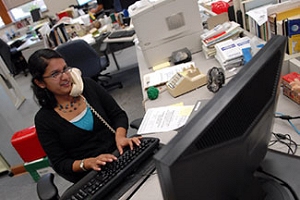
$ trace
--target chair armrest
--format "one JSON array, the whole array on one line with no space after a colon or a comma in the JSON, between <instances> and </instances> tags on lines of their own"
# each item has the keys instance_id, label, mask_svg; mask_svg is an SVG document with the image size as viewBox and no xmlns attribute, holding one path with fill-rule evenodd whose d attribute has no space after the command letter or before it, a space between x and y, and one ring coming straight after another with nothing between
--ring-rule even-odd
<instances>
[{"instance_id":1,"label":"chair armrest","mask_svg":"<svg viewBox=\"0 0 300 200\"><path fill-rule=\"evenodd\" d=\"M38 180L37 185L37 193L40 200L58 200L59 198L58 190L54 183L54 175L53 173L49 173L44 175Z\"/></svg>"},{"instance_id":2,"label":"chair armrest","mask_svg":"<svg viewBox=\"0 0 300 200\"><path fill-rule=\"evenodd\" d=\"M130 123L130 127L135 129L138 130L140 125L142 122L143 118L139 118L134 120Z\"/></svg>"},{"instance_id":3,"label":"chair armrest","mask_svg":"<svg viewBox=\"0 0 300 200\"><path fill-rule=\"evenodd\" d=\"M100 46L100 52L106 54L107 52L106 53L107 49L107 43L103 42L102 42Z\"/></svg>"}]
</instances>

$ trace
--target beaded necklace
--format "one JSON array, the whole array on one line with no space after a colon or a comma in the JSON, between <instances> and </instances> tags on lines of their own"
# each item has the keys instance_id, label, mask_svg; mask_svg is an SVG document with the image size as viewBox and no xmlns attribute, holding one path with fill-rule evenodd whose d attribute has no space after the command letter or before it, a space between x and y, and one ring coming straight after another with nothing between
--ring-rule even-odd
<instances>
[{"instance_id":1,"label":"beaded necklace","mask_svg":"<svg viewBox=\"0 0 300 200\"><path fill-rule=\"evenodd\" d=\"M64 106L60 104L56 105L58 106L58 110L64 113L71 112L75 111L81 104L79 95L78 97L73 97L73 99L69 102L71 103L68 103Z\"/></svg>"}]
</instances>

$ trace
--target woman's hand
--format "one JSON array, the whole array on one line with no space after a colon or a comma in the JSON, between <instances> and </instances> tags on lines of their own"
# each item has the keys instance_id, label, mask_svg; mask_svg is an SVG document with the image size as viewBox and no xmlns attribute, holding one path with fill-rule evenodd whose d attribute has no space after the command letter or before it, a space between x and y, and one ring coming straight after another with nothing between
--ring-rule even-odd
<instances>
[{"instance_id":1,"label":"woman's hand","mask_svg":"<svg viewBox=\"0 0 300 200\"><path fill-rule=\"evenodd\" d=\"M120 136L119 138L116 134L116 142L117 148L120 154L122 155L123 153L123 148L127 146L129 146L132 151L134 146L135 145L139 146L141 142L140 139L142 138L141 136L137 137L135 137L129 138Z\"/></svg>"},{"instance_id":2,"label":"woman's hand","mask_svg":"<svg viewBox=\"0 0 300 200\"><path fill-rule=\"evenodd\" d=\"M105 166L106 164L106 163L115 161L116 159L117 161L117 157L111 154L100 154L100 155L94 158L88 158L84 160L84 166L87 170L92 169L96 171L100 171L101 170L101 166Z\"/></svg>"}]
</instances>

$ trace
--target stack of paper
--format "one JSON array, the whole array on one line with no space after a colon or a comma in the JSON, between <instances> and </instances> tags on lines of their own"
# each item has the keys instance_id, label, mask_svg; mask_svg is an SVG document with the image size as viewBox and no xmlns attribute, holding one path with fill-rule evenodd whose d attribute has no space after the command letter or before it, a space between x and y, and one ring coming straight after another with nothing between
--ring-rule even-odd
<instances>
[{"instance_id":1,"label":"stack of paper","mask_svg":"<svg viewBox=\"0 0 300 200\"><path fill-rule=\"evenodd\" d=\"M219 62L223 68L227 70L230 69L240 66L243 64L243 57L242 50L237 46L236 42L231 39L215 44L216 52L215 58L219 61Z\"/></svg>"},{"instance_id":2,"label":"stack of paper","mask_svg":"<svg viewBox=\"0 0 300 200\"><path fill-rule=\"evenodd\" d=\"M152 133L165 132L175 130L185 125L194 107L193 105L180 106L173 105L175 106L169 106L152 108L148 109L144 117L137 133L138 134L147 134Z\"/></svg>"},{"instance_id":3,"label":"stack of paper","mask_svg":"<svg viewBox=\"0 0 300 200\"><path fill-rule=\"evenodd\" d=\"M212 57L216 54L215 45L220 42L230 39L234 39L239 37L240 34L243 30L238 23L232 21L230 22L225 22L222 27L220 30L220 28L216 29L215 34L214 34L209 31L211 33L209 34L205 33L201 35L202 43L202 48L204 53L207 59L208 58Z\"/></svg>"}]
</instances>

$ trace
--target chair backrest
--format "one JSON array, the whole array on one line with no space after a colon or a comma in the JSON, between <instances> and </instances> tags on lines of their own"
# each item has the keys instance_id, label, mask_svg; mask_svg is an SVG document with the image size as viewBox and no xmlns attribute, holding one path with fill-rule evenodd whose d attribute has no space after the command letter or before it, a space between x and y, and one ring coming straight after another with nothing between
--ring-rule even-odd
<instances>
[{"instance_id":1,"label":"chair backrest","mask_svg":"<svg viewBox=\"0 0 300 200\"><path fill-rule=\"evenodd\" d=\"M49 46L53 46L55 47L66 42L70 40L68 33L66 31L65 25L62 23L55 25L50 31L49 35L50 43L53 43Z\"/></svg>"},{"instance_id":2,"label":"chair backrest","mask_svg":"<svg viewBox=\"0 0 300 200\"><path fill-rule=\"evenodd\" d=\"M0 55L5 63L8 69L9 69L12 74L14 70L14 65L12 61L11 56L10 46L4 41L0 38Z\"/></svg>"},{"instance_id":3,"label":"chair backrest","mask_svg":"<svg viewBox=\"0 0 300 200\"><path fill-rule=\"evenodd\" d=\"M107 66L101 64L101 58L98 54L93 47L91 47L88 43L83 40L79 39L80 40L75 40L59 45L56 49L64 58L67 64L72 67L76 67L80 69L82 73L82 76L87 77L95 78L95 77L99 76L100 72L106 69Z\"/></svg>"}]
</instances>

